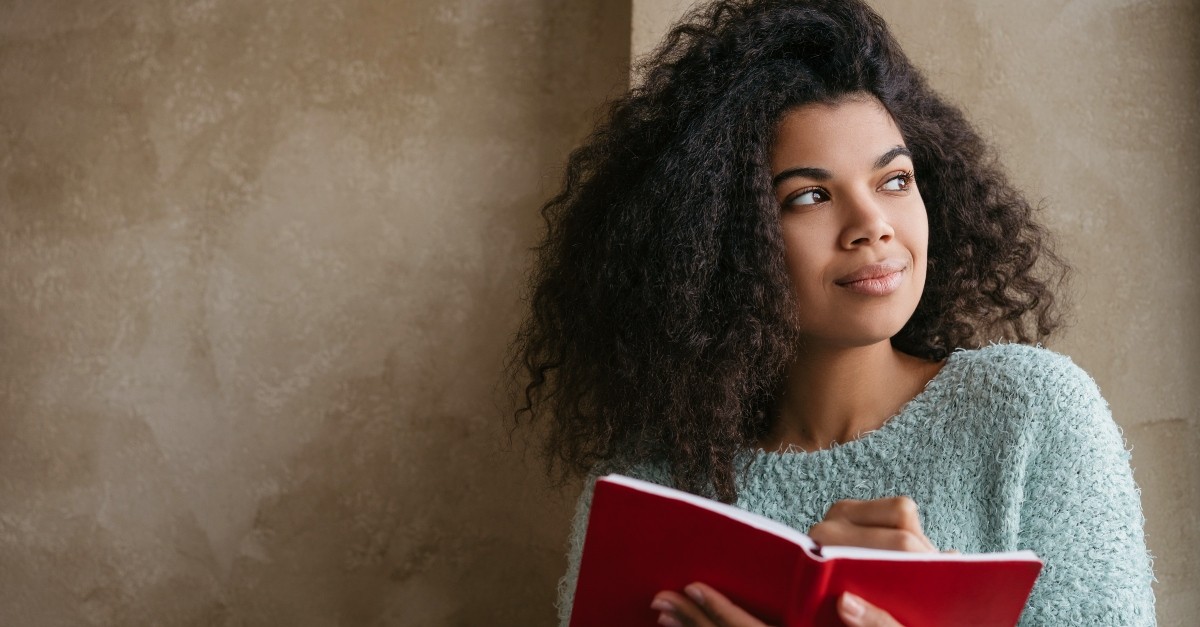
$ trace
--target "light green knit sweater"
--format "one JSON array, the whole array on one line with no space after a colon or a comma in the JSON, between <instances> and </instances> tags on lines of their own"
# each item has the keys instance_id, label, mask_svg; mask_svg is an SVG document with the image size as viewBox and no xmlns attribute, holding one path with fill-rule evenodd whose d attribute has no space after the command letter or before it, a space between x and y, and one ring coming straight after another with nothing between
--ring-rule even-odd
<instances>
[{"instance_id":1,"label":"light green knit sweater","mask_svg":"<svg viewBox=\"0 0 1200 627\"><path fill-rule=\"evenodd\" d=\"M937 547L969 553L1031 549L1046 563L1022 616L1020 625L1151 625L1155 623L1151 562L1144 543L1142 512L1123 439L1092 379L1066 357L1038 347L1007 344L953 353L941 371L922 392L880 428L844 445L811 453L756 453L748 471L738 475L738 506L807 532L837 500L909 495L918 503L924 532ZM591 480L579 499L569 553L569 568L559 587L559 614L564 626L569 616L591 497ZM604 468L670 486L666 467Z\"/></svg>"}]
</instances>

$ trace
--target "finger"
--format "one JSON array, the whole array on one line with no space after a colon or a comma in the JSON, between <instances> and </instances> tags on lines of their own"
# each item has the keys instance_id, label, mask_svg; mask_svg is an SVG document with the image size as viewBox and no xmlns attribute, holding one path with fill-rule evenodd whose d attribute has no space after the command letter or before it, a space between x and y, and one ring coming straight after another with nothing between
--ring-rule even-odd
<instances>
[{"instance_id":1,"label":"finger","mask_svg":"<svg viewBox=\"0 0 1200 627\"><path fill-rule=\"evenodd\" d=\"M837 606L839 616L849 627L903 627L890 614L849 592L844 592L839 599Z\"/></svg>"},{"instance_id":2,"label":"finger","mask_svg":"<svg viewBox=\"0 0 1200 627\"><path fill-rule=\"evenodd\" d=\"M839 501L831 506L824 519L843 519L862 526L887 527L907 530L923 535L917 505L914 500L906 496L897 496L866 501L854 500Z\"/></svg>"},{"instance_id":3,"label":"finger","mask_svg":"<svg viewBox=\"0 0 1200 627\"><path fill-rule=\"evenodd\" d=\"M721 627L712 621L700 606L686 596L674 591L666 590L657 594L650 608L659 612L658 623L664 627Z\"/></svg>"},{"instance_id":4,"label":"finger","mask_svg":"<svg viewBox=\"0 0 1200 627\"><path fill-rule=\"evenodd\" d=\"M862 526L840 520L821 522L809 529L808 535L819 545L838 546L852 546L879 549L913 552L936 552L936 548L924 535L906 530L882 527Z\"/></svg>"},{"instance_id":5,"label":"finger","mask_svg":"<svg viewBox=\"0 0 1200 627\"><path fill-rule=\"evenodd\" d=\"M821 522L809 529L808 535L821 546L851 546L878 549L907 551L912 552L927 552L933 550L932 546L924 536L919 536L909 531L883 527L860 526L843 520L834 519Z\"/></svg>"},{"instance_id":6,"label":"finger","mask_svg":"<svg viewBox=\"0 0 1200 627\"><path fill-rule=\"evenodd\" d=\"M688 585L685 589L687 596L698 606L704 610L705 614L717 624L723 627L766 627L763 623L740 607L735 604L722 594L710 586L699 582Z\"/></svg>"}]
</instances>

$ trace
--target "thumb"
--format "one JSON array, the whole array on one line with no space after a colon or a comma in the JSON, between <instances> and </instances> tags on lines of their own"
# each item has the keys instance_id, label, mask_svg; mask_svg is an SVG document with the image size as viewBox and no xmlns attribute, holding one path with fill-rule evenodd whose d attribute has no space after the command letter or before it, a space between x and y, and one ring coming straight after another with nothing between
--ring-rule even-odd
<instances>
[{"instance_id":1,"label":"thumb","mask_svg":"<svg viewBox=\"0 0 1200 627\"><path fill-rule=\"evenodd\" d=\"M840 618L848 625L852 627L903 627L886 612L868 603L860 597L849 592L844 592L839 598L837 607Z\"/></svg>"}]
</instances>

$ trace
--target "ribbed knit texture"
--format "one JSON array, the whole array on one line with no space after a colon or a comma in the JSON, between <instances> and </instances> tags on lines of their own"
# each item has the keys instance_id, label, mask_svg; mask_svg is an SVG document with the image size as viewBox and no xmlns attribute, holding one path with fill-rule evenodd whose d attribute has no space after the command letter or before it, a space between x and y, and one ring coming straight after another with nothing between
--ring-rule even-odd
<instances>
[{"instance_id":1,"label":"ribbed knit texture","mask_svg":"<svg viewBox=\"0 0 1200 627\"><path fill-rule=\"evenodd\" d=\"M1021 618L1020 625L1151 625L1155 623L1151 562L1144 543L1142 510L1122 436L1093 380L1067 357L1036 347L1003 343L972 351L956 351L926 389L877 430L850 442L817 452L755 453L749 470L738 474L738 506L807 532L837 500L908 495L918 503L923 531L938 548L971 553L1031 549L1046 563ZM569 551L569 567L559 586L559 621L567 625L584 537L592 485L590 479L579 499ZM671 486L665 466L630 468L607 468L595 474L617 472Z\"/></svg>"}]
</instances>

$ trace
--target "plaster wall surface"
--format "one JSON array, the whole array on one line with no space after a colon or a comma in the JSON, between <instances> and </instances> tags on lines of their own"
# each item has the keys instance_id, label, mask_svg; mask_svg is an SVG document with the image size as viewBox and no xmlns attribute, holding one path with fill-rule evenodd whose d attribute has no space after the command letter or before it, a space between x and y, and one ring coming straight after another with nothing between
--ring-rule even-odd
<instances>
[{"instance_id":1,"label":"plaster wall surface","mask_svg":"<svg viewBox=\"0 0 1200 627\"><path fill-rule=\"evenodd\" d=\"M494 391L505 349L522 310L517 294L528 250L541 235L537 207L555 190L566 153L589 130L603 98L628 84L629 4L600 0L208 1L194 2L18 0L0 3L0 624L20 626L101 625L550 625L571 503L546 491L536 464L508 451Z\"/></svg>"},{"instance_id":2,"label":"plaster wall surface","mask_svg":"<svg viewBox=\"0 0 1200 627\"><path fill-rule=\"evenodd\" d=\"M481 0L190 2L15 0L0 4L0 625L549 625L573 495L546 492L535 461L507 451L494 389L506 343L522 311L516 294L529 248L541 232L535 208L555 190L566 153L592 125L600 102L626 85L626 62L655 45L687 0ZM994 141L1016 181L1043 204L1065 254L1077 266L1077 322L1053 348L1071 355L1097 379L1131 445L1156 564L1160 623L1185 626L1199 616L1200 504L1198 253L1200 56L1193 33L1199 5L1193 1L877 0L910 54Z\"/></svg>"},{"instance_id":3,"label":"plaster wall surface","mask_svg":"<svg viewBox=\"0 0 1200 627\"><path fill-rule=\"evenodd\" d=\"M631 33L630 37L631 57L634 63L649 54L659 43L671 24L678 20L689 9L698 5L694 0L631 0Z\"/></svg>"},{"instance_id":4,"label":"plaster wall surface","mask_svg":"<svg viewBox=\"0 0 1200 627\"><path fill-rule=\"evenodd\" d=\"M1075 322L1050 348L1069 355L1095 378L1132 450L1132 466L1142 492L1148 546L1155 557L1157 611L1160 625L1193 625L1200 613L1200 454L1200 273L1200 40L1196 36L1200 6L1195 0L1005 0L872 0L915 63L925 71L933 86L961 107L994 146L1015 183L1043 207L1043 219L1058 237L1060 251L1074 266ZM645 55L694 2L671 0L633 0L633 56Z\"/></svg>"}]
</instances>

